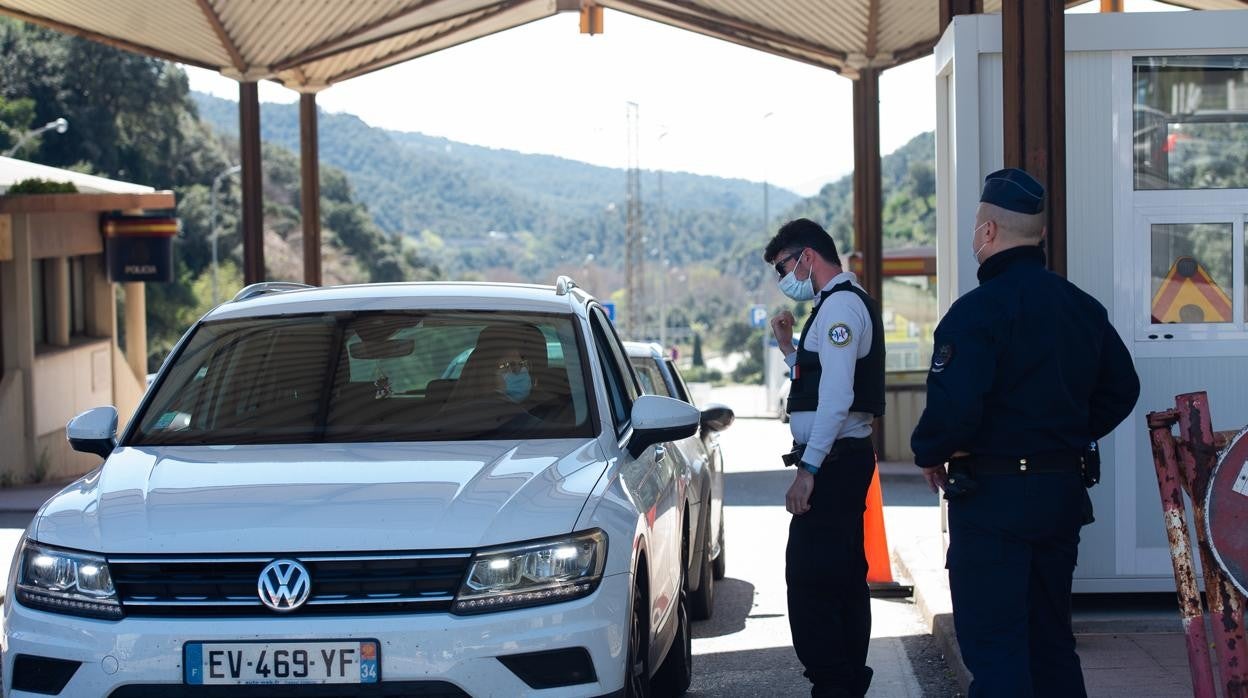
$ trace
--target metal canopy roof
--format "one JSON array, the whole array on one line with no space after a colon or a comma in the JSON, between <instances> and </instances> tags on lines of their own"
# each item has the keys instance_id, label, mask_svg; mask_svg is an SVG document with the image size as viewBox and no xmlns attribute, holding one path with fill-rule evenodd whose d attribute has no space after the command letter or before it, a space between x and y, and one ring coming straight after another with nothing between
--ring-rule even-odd
<instances>
[{"instance_id":1,"label":"metal canopy roof","mask_svg":"<svg viewBox=\"0 0 1248 698\"><path fill-rule=\"evenodd\" d=\"M108 0L0 0L0 13L134 51L215 70L239 80L273 79L299 91L314 92L338 82L565 11L578 11L583 0ZM939 0L597 0L601 6L827 68L853 78L864 67L886 68L929 53L939 36ZM1164 0L1193 9L1248 8L1248 0ZM1001 0L984 0L985 12L999 11ZM1068 0L1068 6L1088 0Z\"/></svg>"}]
</instances>

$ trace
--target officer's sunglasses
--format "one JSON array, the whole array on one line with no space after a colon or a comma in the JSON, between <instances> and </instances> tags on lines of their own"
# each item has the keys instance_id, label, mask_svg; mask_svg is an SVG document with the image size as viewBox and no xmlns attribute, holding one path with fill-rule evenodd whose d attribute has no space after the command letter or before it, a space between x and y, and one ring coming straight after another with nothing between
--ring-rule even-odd
<instances>
[{"instance_id":1,"label":"officer's sunglasses","mask_svg":"<svg viewBox=\"0 0 1248 698\"><path fill-rule=\"evenodd\" d=\"M775 263L774 267L779 277L784 278L788 273L785 268L788 262L799 258L806 249L803 249L796 252L792 253Z\"/></svg>"}]
</instances>

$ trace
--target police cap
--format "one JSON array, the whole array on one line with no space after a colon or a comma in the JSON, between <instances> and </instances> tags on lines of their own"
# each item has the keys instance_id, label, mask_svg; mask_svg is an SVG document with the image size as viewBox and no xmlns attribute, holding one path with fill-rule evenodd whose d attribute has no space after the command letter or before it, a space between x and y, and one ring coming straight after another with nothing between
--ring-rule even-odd
<instances>
[{"instance_id":1,"label":"police cap","mask_svg":"<svg viewBox=\"0 0 1248 698\"><path fill-rule=\"evenodd\" d=\"M1007 168L987 174L980 201L998 206L1004 209L1024 214L1037 214L1043 212L1044 208L1045 191L1043 186L1025 171L1017 168Z\"/></svg>"}]
</instances>

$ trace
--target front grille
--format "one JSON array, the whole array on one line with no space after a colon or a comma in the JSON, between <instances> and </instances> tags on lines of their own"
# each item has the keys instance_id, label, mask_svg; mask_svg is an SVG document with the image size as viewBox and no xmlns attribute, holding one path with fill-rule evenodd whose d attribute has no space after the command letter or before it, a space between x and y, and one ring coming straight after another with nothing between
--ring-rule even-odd
<instances>
[{"instance_id":1,"label":"front grille","mask_svg":"<svg viewBox=\"0 0 1248 698\"><path fill-rule=\"evenodd\" d=\"M127 616L263 616L277 613L262 604L257 588L261 570L274 559L294 559L302 563L311 577L311 595L300 608L280 615L329 615L379 613L417 613L449 610L461 583L471 554L467 552L439 552L435 553L321 554L302 556L281 555L263 556L161 556L127 556L108 559L110 572Z\"/></svg>"}]
</instances>

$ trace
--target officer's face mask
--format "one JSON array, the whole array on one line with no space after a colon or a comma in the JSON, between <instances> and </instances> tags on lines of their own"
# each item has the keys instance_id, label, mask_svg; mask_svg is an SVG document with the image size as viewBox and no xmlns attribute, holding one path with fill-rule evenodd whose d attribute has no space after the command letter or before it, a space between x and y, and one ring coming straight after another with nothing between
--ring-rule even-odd
<instances>
[{"instance_id":1,"label":"officer's face mask","mask_svg":"<svg viewBox=\"0 0 1248 698\"><path fill-rule=\"evenodd\" d=\"M519 402L529 397L532 387L531 378L527 367L523 367L516 370L504 369L501 375L503 386L503 391L512 401Z\"/></svg>"},{"instance_id":2,"label":"officer's face mask","mask_svg":"<svg viewBox=\"0 0 1248 698\"><path fill-rule=\"evenodd\" d=\"M973 256L977 265L982 264L982 262L979 257L980 253L988 243L986 239L979 247L973 250ZM988 221L985 221L973 231L972 238L972 245L974 242L974 238L980 229L987 225Z\"/></svg>"},{"instance_id":3,"label":"officer's face mask","mask_svg":"<svg viewBox=\"0 0 1248 698\"><path fill-rule=\"evenodd\" d=\"M808 269L807 279L799 280L796 275L801 262L799 257L798 262L791 271L780 280L779 289L785 295L795 301L809 301L815 297L812 278L812 270Z\"/></svg>"}]
</instances>

